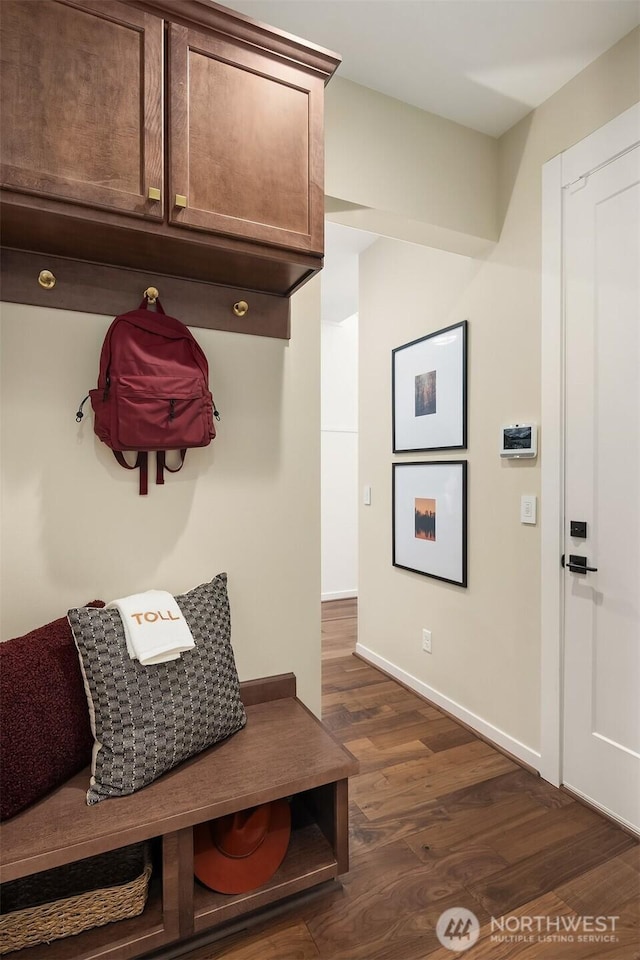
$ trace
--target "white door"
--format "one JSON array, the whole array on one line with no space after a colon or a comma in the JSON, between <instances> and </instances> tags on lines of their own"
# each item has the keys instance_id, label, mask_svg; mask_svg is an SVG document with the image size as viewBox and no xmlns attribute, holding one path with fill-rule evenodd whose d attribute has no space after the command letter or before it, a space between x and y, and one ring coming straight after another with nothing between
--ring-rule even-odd
<instances>
[{"instance_id":1,"label":"white door","mask_svg":"<svg viewBox=\"0 0 640 960\"><path fill-rule=\"evenodd\" d=\"M563 761L561 778L566 786L620 820L640 830L640 148L636 146L563 189L563 259L566 335L565 505ZM582 530L570 527L572 523L587 524Z\"/></svg>"}]
</instances>

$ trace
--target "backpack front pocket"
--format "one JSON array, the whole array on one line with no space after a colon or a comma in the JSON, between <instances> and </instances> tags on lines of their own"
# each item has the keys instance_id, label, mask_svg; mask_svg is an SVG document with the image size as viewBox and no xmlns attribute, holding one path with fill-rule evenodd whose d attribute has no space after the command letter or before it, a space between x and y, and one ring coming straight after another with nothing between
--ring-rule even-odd
<instances>
[{"instance_id":1,"label":"backpack front pocket","mask_svg":"<svg viewBox=\"0 0 640 960\"><path fill-rule=\"evenodd\" d=\"M139 376L121 377L113 386L115 400L114 407L113 434L117 436L119 448L123 450L163 450L203 446L209 443L210 437L206 414L207 397L203 396L201 382L195 378Z\"/></svg>"}]
</instances>

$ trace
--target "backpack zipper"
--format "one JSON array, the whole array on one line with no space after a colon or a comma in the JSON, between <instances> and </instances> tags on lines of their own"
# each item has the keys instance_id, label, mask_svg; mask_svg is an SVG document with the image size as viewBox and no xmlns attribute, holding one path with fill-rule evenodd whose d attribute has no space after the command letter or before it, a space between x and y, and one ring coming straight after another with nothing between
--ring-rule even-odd
<instances>
[{"instance_id":1,"label":"backpack zipper","mask_svg":"<svg viewBox=\"0 0 640 960\"><path fill-rule=\"evenodd\" d=\"M170 409L169 414L169 419L170 421L174 419L175 417L175 410L176 402L178 402L174 399L170 399L169 402Z\"/></svg>"}]
</instances>

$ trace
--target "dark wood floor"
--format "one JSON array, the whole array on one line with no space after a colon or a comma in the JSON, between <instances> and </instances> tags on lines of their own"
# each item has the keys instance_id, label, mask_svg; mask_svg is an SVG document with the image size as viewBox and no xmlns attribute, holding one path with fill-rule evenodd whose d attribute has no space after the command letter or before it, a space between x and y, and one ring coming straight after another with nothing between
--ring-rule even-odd
<instances>
[{"instance_id":1,"label":"dark wood floor","mask_svg":"<svg viewBox=\"0 0 640 960\"><path fill-rule=\"evenodd\" d=\"M356 601L342 601L323 605L323 719L333 734L360 760L361 774L350 783L351 870L343 879L342 887L227 940L189 954L189 960L450 960L457 955L477 960L632 960L640 958L639 914L640 876L639 846L628 834L519 766L417 696L352 655L356 633ZM534 933L532 943L491 941L491 918L510 917L566 918L616 916L615 942L578 941L577 936L598 936L580 929L572 941L546 941ZM474 912L481 923L480 938L468 953L455 953L441 946L434 930L441 912L460 905Z\"/></svg>"}]
</instances>

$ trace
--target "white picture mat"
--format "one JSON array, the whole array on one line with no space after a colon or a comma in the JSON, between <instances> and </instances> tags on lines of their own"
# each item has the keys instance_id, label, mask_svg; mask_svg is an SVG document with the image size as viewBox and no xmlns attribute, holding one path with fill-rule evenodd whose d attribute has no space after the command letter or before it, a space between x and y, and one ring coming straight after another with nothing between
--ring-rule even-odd
<instances>
[{"instance_id":1,"label":"white picture mat","mask_svg":"<svg viewBox=\"0 0 640 960\"><path fill-rule=\"evenodd\" d=\"M463 465L459 463L449 464L425 464L394 464L395 493L394 512L395 527L394 563L438 577L462 583L464 579L463 560ZM422 498L436 499L436 541L415 538L415 501Z\"/></svg>"},{"instance_id":2,"label":"white picture mat","mask_svg":"<svg viewBox=\"0 0 640 960\"><path fill-rule=\"evenodd\" d=\"M463 446L464 439L464 325L455 328L397 350L394 354L394 374L395 450L410 450ZM436 413L422 416L415 416L415 377L436 370Z\"/></svg>"}]
</instances>

